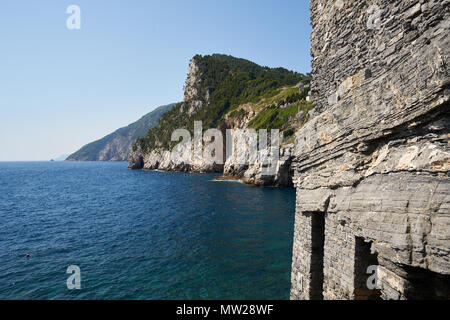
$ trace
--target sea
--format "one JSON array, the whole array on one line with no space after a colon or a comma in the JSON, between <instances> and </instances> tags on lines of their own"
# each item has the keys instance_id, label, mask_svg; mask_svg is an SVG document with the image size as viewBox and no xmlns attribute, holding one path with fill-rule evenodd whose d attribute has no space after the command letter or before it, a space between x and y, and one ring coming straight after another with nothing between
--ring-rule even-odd
<instances>
[{"instance_id":1,"label":"sea","mask_svg":"<svg viewBox=\"0 0 450 320\"><path fill-rule=\"evenodd\" d=\"M68 299L72 300L97 299L103 300L122 299L144 300L161 299L175 300L184 299L273 299L278 300L289 299L294 220L295 190L291 188L253 187L234 181L214 181L216 174L195 174L128 170L126 162L0 162L0 299Z\"/></svg>"}]
</instances>

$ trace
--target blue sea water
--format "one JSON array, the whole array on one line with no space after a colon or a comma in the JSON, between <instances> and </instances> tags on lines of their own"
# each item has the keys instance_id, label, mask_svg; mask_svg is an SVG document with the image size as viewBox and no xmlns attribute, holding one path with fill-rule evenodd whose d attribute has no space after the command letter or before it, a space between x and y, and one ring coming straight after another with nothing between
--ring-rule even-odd
<instances>
[{"instance_id":1,"label":"blue sea water","mask_svg":"<svg viewBox=\"0 0 450 320\"><path fill-rule=\"evenodd\" d=\"M294 189L258 188L234 182L215 182L212 175L134 171L128 170L125 163L24 162L20 163L0 163L0 299L288 299L289 295L295 196ZM67 267L75 264L81 269L81 290L67 290Z\"/></svg>"}]
</instances>

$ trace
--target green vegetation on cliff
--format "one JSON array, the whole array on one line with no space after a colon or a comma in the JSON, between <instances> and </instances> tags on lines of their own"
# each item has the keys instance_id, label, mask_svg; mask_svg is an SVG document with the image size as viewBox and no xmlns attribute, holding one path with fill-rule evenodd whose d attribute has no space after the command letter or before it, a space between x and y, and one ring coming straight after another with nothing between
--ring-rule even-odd
<instances>
[{"instance_id":1,"label":"green vegetation on cliff","mask_svg":"<svg viewBox=\"0 0 450 320\"><path fill-rule=\"evenodd\" d=\"M186 81L186 92L193 93L184 101L162 116L157 126L149 131L147 137L138 139L135 146L139 145L143 149L144 153L158 147L169 149L178 142L171 142L171 136L174 129L185 128L192 132L194 121L202 120L204 130L211 128L224 128L226 118L236 118L238 122L247 114L248 108L244 110L242 106L248 104L256 115L248 125L254 128L279 129L292 135L294 128L299 126L306 119L306 115L300 121L297 113L306 112L312 108L311 104L305 101L310 80L308 76L281 68L275 68L263 67L247 60L225 55L214 54L207 56L196 55L192 61L195 67L193 73L187 76L195 81Z\"/></svg>"}]
</instances>

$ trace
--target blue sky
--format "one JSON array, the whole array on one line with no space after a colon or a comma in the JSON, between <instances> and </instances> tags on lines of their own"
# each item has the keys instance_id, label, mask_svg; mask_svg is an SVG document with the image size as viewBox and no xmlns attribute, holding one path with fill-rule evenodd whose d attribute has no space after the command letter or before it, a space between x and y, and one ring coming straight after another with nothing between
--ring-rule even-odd
<instances>
[{"instance_id":1,"label":"blue sky","mask_svg":"<svg viewBox=\"0 0 450 320\"><path fill-rule=\"evenodd\" d=\"M157 0L118 0L47 0L43 1L1 0L0 8L0 161L33 160L45 160L73 152L82 146L134 121L158 106L182 100L182 89L187 74L189 59L196 54L222 53L248 59L262 65L273 67L280 66L303 73L310 72L310 47L309 0ZM72 4L81 7L81 30L66 29L67 7Z\"/></svg>"}]
</instances>

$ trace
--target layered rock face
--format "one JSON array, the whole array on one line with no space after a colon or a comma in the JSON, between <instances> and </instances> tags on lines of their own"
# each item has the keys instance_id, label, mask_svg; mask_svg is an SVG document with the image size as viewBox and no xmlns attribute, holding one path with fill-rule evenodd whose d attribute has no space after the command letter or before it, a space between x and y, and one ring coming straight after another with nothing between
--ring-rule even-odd
<instances>
[{"instance_id":1,"label":"layered rock face","mask_svg":"<svg viewBox=\"0 0 450 320\"><path fill-rule=\"evenodd\" d=\"M193 152L186 147L180 152L186 154L191 153L191 156L179 157L174 156L171 151L161 148L152 150L150 153L144 153L140 147L131 151L129 159L129 168L132 169L157 170L166 171L187 172L200 173L207 173L222 172L224 166L205 161L201 158L193 156Z\"/></svg>"},{"instance_id":2,"label":"layered rock face","mask_svg":"<svg viewBox=\"0 0 450 320\"><path fill-rule=\"evenodd\" d=\"M272 164L270 156L267 163L263 163L258 153L249 153L249 140L243 141L239 137L240 131L248 129L250 121L256 115L249 110L239 121L232 121L232 119L226 119L225 124L225 128L235 130L230 132L231 134L225 137L231 140L231 150L230 154L226 156L225 162L223 168L223 175L226 177L233 177L241 179L244 183L259 186L275 186L292 187L294 173L292 169L293 152L294 144L287 144L279 147L278 159L273 160L277 162ZM267 168L271 166L275 167L274 174L263 174L263 168ZM247 164L242 164L239 160L242 155L249 160ZM268 146L270 143L270 133L268 133Z\"/></svg>"},{"instance_id":3,"label":"layered rock face","mask_svg":"<svg viewBox=\"0 0 450 320\"><path fill-rule=\"evenodd\" d=\"M372 298L395 299L450 299L450 154L449 137L450 121L449 98L450 2L446 0L415 1L409 0L341 1L311 0L313 74L312 99L316 107L314 116L296 135L293 166L295 173L294 182L297 189L296 217L293 253L291 299L367 299ZM371 280L367 270L376 270L375 286L367 285Z\"/></svg>"},{"instance_id":4,"label":"layered rock face","mask_svg":"<svg viewBox=\"0 0 450 320\"><path fill-rule=\"evenodd\" d=\"M224 176L237 177L241 179L245 183L258 186L278 186L293 187L292 177L293 178L292 162L293 156L292 152L294 144L289 144L281 147L279 151L279 157L274 165L270 161L266 164L257 159L256 159L249 164L240 164L237 160L235 154L242 154L246 153L248 149L248 145L244 145L236 143L235 148L236 150L233 155L226 160L224 167ZM274 174L272 175L263 174L263 168L267 168L273 165L274 166Z\"/></svg>"}]
</instances>

